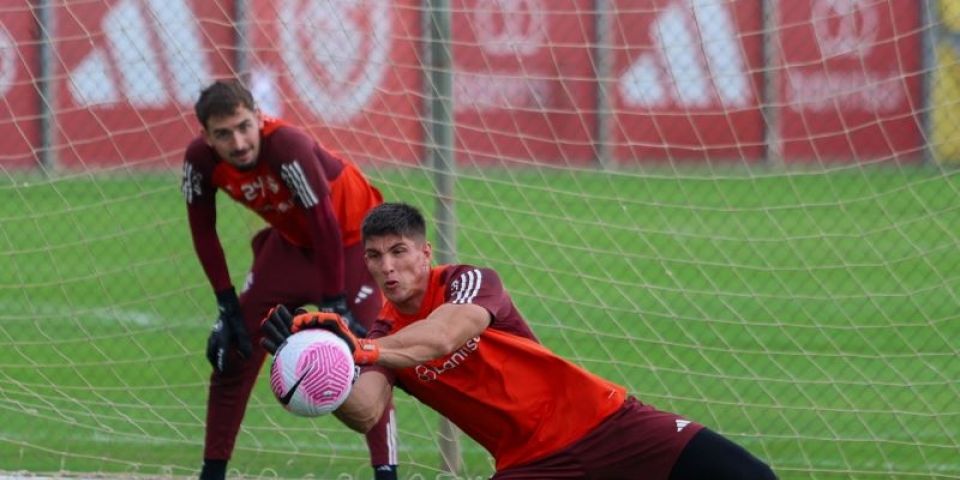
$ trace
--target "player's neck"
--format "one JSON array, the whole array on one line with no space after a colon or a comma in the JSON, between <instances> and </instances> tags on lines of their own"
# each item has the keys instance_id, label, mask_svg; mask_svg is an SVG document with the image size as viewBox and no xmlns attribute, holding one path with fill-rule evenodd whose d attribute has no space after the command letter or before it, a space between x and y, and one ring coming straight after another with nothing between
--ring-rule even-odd
<instances>
[{"instance_id":1,"label":"player's neck","mask_svg":"<svg viewBox=\"0 0 960 480\"><path fill-rule=\"evenodd\" d=\"M425 292L421 292L399 303L394 303L395 309L404 316L414 316L421 312L425 298L426 298Z\"/></svg>"},{"instance_id":2,"label":"player's neck","mask_svg":"<svg viewBox=\"0 0 960 480\"><path fill-rule=\"evenodd\" d=\"M240 172L248 172L252 171L257 168L260 163L259 158L254 159L254 161L248 164L240 166L226 161L221 158L221 162L222 161L227 164L234 169Z\"/></svg>"}]
</instances>

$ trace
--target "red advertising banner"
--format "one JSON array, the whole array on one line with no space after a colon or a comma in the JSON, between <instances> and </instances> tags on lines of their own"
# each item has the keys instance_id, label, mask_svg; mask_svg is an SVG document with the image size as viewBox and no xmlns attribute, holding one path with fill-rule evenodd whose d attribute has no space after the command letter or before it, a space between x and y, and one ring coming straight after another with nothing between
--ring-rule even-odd
<instances>
[{"instance_id":1,"label":"red advertising banner","mask_svg":"<svg viewBox=\"0 0 960 480\"><path fill-rule=\"evenodd\" d=\"M39 157L36 151L40 143L38 118L39 114L40 98L33 82L38 74L34 69L37 64L38 50L37 43L33 40L34 32L34 18L30 0L8 0L0 11L0 100L0 136L3 147L0 151L0 168L15 168L34 167Z\"/></svg>"},{"instance_id":2,"label":"red advertising banner","mask_svg":"<svg viewBox=\"0 0 960 480\"><path fill-rule=\"evenodd\" d=\"M816 0L780 3L776 27L764 26L761 0L614 0L611 14L610 77L604 79L612 100L609 135L615 162L740 162L766 159L766 138L781 138L777 148L788 162L847 162L918 158L924 142L921 127L921 21L918 5L910 0ZM185 144L199 131L191 109L200 90L214 78L231 76L236 60L233 0L105 0L93 2L60 2L55 5L56 150L60 168L179 167ZM321 143L360 163L419 164L424 158L427 71L421 54L424 38L421 0L381 1L254 0L247 23L249 85L264 111L310 130ZM462 165L523 165L531 162L584 166L596 161L598 115L594 0L452 0L455 154ZM0 161L4 167L32 167L39 156L38 41L31 1L11 0L17 3L0 11L0 134L5 142ZM764 42L773 42L781 51L773 64L764 64ZM775 98L764 98L764 81L775 79ZM766 124L760 106L771 106L771 122ZM768 137L767 126L780 126Z\"/></svg>"},{"instance_id":3,"label":"red advertising banner","mask_svg":"<svg viewBox=\"0 0 960 480\"><path fill-rule=\"evenodd\" d=\"M423 155L421 61L418 53L420 33L420 2L416 0L386 2L378 0L361 0L346 2L319 2L308 0L254 0L251 40L256 56L251 76L251 88L266 113L283 118L312 132L319 142L356 162L418 163Z\"/></svg>"},{"instance_id":4,"label":"red advertising banner","mask_svg":"<svg viewBox=\"0 0 960 480\"><path fill-rule=\"evenodd\" d=\"M453 42L455 111L457 126L456 156L460 163L506 165L543 162L567 165L591 162L594 157L593 133L595 122L595 86L590 47L593 37L592 0L456 0L451 2Z\"/></svg>"},{"instance_id":5,"label":"red advertising banner","mask_svg":"<svg viewBox=\"0 0 960 480\"><path fill-rule=\"evenodd\" d=\"M719 2L714 0L623 0L615 2L617 14L614 19L614 49L618 54L610 89L616 91L616 117L613 130L617 159L623 162L649 161L748 161L762 158L764 131L760 107L763 63L761 2L756 0L736 0Z\"/></svg>"},{"instance_id":6,"label":"red advertising banner","mask_svg":"<svg viewBox=\"0 0 960 480\"><path fill-rule=\"evenodd\" d=\"M57 115L60 165L65 168L140 167L178 167L186 144L199 130L191 110L199 92L213 76L227 74L234 34L230 25L233 2L225 0L118 0L98 2L59 2L57 8L57 53L65 77L59 89L60 108Z\"/></svg>"},{"instance_id":7,"label":"red advertising banner","mask_svg":"<svg viewBox=\"0 0 960 480\"><path fill-rule=\"evenodd\" d=\"M876 159L916 160L920 157L923 139L919 122L922 61L920 3L910 0L812 0L808 2L782 1L778 44L783 46L780 92L783 107L780 114L784 159L794 162L852 162Z\"/></svg>"}]
</instances>

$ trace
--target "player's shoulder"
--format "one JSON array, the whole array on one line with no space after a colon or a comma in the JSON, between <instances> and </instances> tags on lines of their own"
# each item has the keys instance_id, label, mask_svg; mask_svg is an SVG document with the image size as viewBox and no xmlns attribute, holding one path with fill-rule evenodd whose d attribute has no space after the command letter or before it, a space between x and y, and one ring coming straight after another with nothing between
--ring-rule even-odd
<instances>
[{"instance_id":1,"label":"player's shoulder","mask_svg":"<svg viewBox=\"0 0 960 480\"><path fill-rule=\"evenodd\" d=\"M498 274L494 269L467 264L453 264L443 266L438 276L439 283L446 286L447 290L447 295L450 297L470 295L470 292L475 292L483 288L493 287L500 288L501 284L500 278Z\"/></svg>"},{"instance_id":2,"label":"player's shoulder","mask_svg":"<svg viewBox=\"0 0 960 480\"><path fill-rule=\"evenodd\" d=\"M494 268L478 266L470 264L446 264L438 267L441 277L448 280L463 277L476 277L481 278L484 276L496 276L498 275Z\"/></svg>"},{"instance_id":3,"label":"player's shoulder","mask_svg":"<svg viewBox=\"0 0 960 480\"><path fill-rule=\"evenodd\" d=\"M203 151L211 151L212 149L206 142L202 135L197 135L189 142L186 148L187 154Z\"/></svg>"},{"instance_id":4,"label":"player's shoulder","mask_svg":"<svg viewBox=\"0 0 960 480\"><path fill-rule=\"evenodd\" d=\"M201 135L198 135L189 142L186 148L184 157L185 161L193 163L210 162L216 162L216 153L214 149L209 146Z\"/></svg>"},{"instance_id":5,"label":"player's shoulder","mask_svg":"<svg viewBox=\"0 0 960 480\"><path fill-rule=\"evenodd\" d=\"M281 123L272 126L263 134L261 142L261 159L272 165L279 166L308 154L315 148L316 141L300 128L286 123Z\"/></svg>"},{"instance_id":6,"label":"player's shoulder","mask_svg":"<svg viewBox=\"0 0 960 480\"><path fill-rule=\"evenodd\" d=\"M263 143L270 145L284 146L292 142L307 144L313 144L314 140L306 131L294 125L280 121L276 121L273 123L266 123L263 130L262 139Z\"/></svg>"}]
</instances>

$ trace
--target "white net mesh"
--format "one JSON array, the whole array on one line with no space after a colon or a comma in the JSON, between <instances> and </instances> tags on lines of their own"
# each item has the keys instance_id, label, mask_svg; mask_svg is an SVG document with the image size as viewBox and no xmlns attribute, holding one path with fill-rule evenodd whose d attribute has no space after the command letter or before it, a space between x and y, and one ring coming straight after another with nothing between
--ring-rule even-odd
<instances>
[{"instance_id":1,"label":"white net mesh","mask_svg":"<svg viewBox=\"0 0 960 480\"><path fill-rule=\"evenodd\" d=\"M202 352L216 306L191 245L177 177L185 145L199 129L190 109L200 88L213 79L242 74L264 110L309 130L322 143L357 162L388 197L437 211L437 177L456 180L451 201L455 212L443 253L464 262L495 267L542 341L553 350L624 386L642 400L697 420L732 438L771 464L782 478L960 478L959 422L960 198L957 178L960 20L955 2L892 0L454 0L442 11L449 13L452 97L429 103L438 89L427 52L427 11L420 1L338 0L220 1L134 0L47 1L4 0L0 13L0 276L0 476L195 477L202 453L208 366ZM241 430L230 471L248 478L368 478L364 440L329 417L306 421L282 411L261 377ZM399 393L400 464L403 478L441 477L437 415ZM219 229L237 286L250 263L248 240L260 223L221 195ZM486 479L493 465L480 446L463 439L461 476ZM436 123L452 128L455 169L441 172L431 158Z\"/></svg>"}]
</instances>

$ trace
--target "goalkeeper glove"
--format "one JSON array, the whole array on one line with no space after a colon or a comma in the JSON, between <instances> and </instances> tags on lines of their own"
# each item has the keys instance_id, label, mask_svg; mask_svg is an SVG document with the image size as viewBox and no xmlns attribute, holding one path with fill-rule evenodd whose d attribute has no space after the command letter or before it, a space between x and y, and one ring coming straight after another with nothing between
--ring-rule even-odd
<instances>
[{"instance_id":1,"label":"goalkeeper glove","mask_svg":"<svg viewBox=\"0 0 960 480\"><path fill-rule=\"evenodd\" d=\"M301 330L312 328L323 328L333 333L345 341L353 354L355 365L368 365L376 362L380 354L379 347L374 340L359 338L353 333L345 320L338 314L326 312L297 312L298 314L292 318L291 332L295 333Z\"/></svg>"},{"instance_id":2,"label":"goalkeeper glove","mask_svg":"<svg viewBox=\"0 0 960 480\"><path fill-rule=\"evenodd\" d=\"M367 329L357 321L347 306L345 294L328 298L321 302L318 307L319 311L337 314L344 319L347 323L351 332L357 337L364 338L368 335Z\"/></svg>"},{"instance_id":3,"label":"goalkeeper glove","mask_svg":"<svg viewBox=\"0 0 960 480\"><path fill-rule=\"evenodd\" d=\"M301 315L309 312L303 308L297 308L292 315L287 308L282 304L278 304L277 306L270 309L264 319L262 320L260 329L263 336L260 343L269 354L274 355L282 349L288 339L292 334L294 315Z\"/></svg>"},{"instance_id":4,"label":"goalkeeper glove","mask_svg":"<svg viewBox=\"0 0 960 480\"><path fill-rule=\"evenodd\" d=\"M283 346L290 335L293 317L284 305L278 305L269 310L266 316L261 323L260 329L263 336L261 340L261 344L269 354L275 355ZM298 314L303 310L297 309Z\"/></svg>"},{"instance_id":5,"label":"goalkeeper glove","mask_svg":"<svg viewBox=\"0 0 960 480\"><path fill-rule=\"evenodd\" d=\"M246 359L252 355L252 344L245 327L238 298L233 287L216 293L219 314L208 339L206 352L208 360L215 369L221 373L225 372L229 366L228 358L231 347L235 347L241 358Z\"/></svg>"},{"instance_id":6,"label":"goalkeeper glove","mask_svg":"<svg viewBox=\"0 0 960 480\"><path fill-rule=\"evenodd\" d=\"M275 355L283 346L286 340L290 335L306 329L319 328L326 329L344 340L351 351L356 365L366 365L375 363L379 356L379 347L373 340L361 339L356 337L350 330L344 319L337 314L326 312L308 312L302 309L297 309L294 316L282 305L272 308L260 327L264 336L261 343L268 352Z\"/></svg>"}]
</instances>

